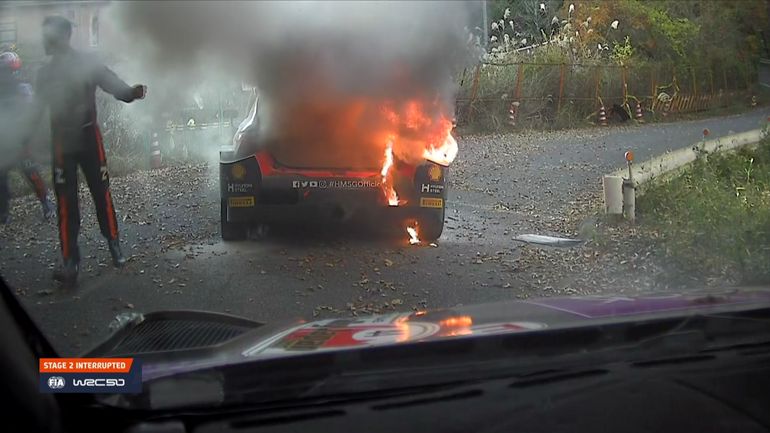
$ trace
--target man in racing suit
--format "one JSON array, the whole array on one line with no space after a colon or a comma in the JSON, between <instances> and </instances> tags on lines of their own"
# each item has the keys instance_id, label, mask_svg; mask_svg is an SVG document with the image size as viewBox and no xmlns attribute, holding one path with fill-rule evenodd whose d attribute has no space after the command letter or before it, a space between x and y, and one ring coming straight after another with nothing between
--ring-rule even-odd
<instances>
[{"instance_id":1,"label":"man in racing suit","mask_svg":"<svg viewBox=\"0 0 770 433\"><path fill-rule=\"evenodd\" d=\"M126 263L119 245L118 225L110 189L105 152L97 120L95 92L97 86L121 101L128 102L144 98L146 89L143 85L129 86L106 67L90 55L74 50L69 43L73 25L65 18L58 16L49 16L43 22L43 41L46 54L51 55L51 60L39 70L35 89L40 108L50 108L53 155L53 174L63 266L54 273L54 278L66 286L76 283L80 257L77 241L80 225L77 171L78 165L83 172L94 202L101 233L107 239L114 266L119 267Z\"/></svg>"},{"instance_id":2,"label":"man in racing suit","mask_svg":"<svg viewBox=\"0 0 770 433\"><path fill-rule=\"evenodd\" d=\"M29 84L21 82L18 78L18 74L21 67L21 60L17 54L11 51L0 54L0 141L0 152L3 156L0 165L0 224L8 223L9 217L10 190L8 183L8 173L10 169L20 167L23 174L30 182L43 208L43 217L47 220L53 215L54 207L48 196L48 190L30 153L28 137L26 133L29 129L28 123L33 115L32 108L32 92Z\"/></svg>"}]
</instances>

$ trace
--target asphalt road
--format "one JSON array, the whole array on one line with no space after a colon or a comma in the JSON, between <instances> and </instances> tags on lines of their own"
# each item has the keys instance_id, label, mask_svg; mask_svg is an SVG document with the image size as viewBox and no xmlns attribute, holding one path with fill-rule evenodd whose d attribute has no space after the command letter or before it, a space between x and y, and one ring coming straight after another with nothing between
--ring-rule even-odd
<instances>
[{"instance_id":1,"label":"asphalt road","mask_svg":"<svg viewBox=\"0 0 770 433\"><path fill-rule=\"evenodd\" d=\"M763 108L742 115L677 123L550 132L523 132L514 134L459 137L461 152L450 173L449 201L445 231L437 246L408 246L407 238L387 239L344 228L324 231L282 230L261 241L222 243L218 237L219 208L216 164L197 164L139 173L111 180L126 254L131 257L126 268L112 269L104 240L100 238L88 192L81 190L81 207L84 218L80 239L83 258L79 288L63 293L50 278L59 253L55 223L41 223L37 203L30 196L13 200L13 222L0 228L0 271L58 349L65 355L81 353L109 334L108 325L117 313L128 311L146 312L167 309L198 309L236 314L265 322L442 307L555 294L612 292L619 289L616 277L598 278L614 272L591 249L573 248L569 253L520 245L512 237L525 233L577 236L585 220L600 204L600 175L622 166L624 150L634 150L640 161L669 150L686 146L700 139L703 128L709 128L713 137L758 128L770 113L770 109Z\"/></svg>"}]
</instances>

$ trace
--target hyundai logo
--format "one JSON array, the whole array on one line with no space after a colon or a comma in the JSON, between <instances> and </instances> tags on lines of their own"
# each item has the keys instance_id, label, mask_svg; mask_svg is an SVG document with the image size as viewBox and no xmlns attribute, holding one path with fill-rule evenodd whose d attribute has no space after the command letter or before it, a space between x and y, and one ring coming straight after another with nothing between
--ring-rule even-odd
<instances>
[{"instance_id":1,"label":"hyundai logo","mask_svg":"<svg viewBox=\"0 0 770 433\"><path fill-rule=\"evenodd\" d=\"M47 383L49 388L52 389L60 389L64 388L65 384L65 380L63 377L59 376L52 376L48 378Z\"/></svg>"}]
</instances>

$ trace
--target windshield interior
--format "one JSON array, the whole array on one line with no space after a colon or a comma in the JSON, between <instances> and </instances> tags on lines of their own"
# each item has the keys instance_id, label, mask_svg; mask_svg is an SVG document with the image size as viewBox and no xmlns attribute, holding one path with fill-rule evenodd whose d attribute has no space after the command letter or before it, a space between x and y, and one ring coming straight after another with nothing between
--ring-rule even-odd
<instances>
[{"instance_id":1,"label":"windshield interior","mask_svg":"<svg viewBox=\"0 0 770 433\"><path fill-rule=\"evenodd\" d=\"M134 358L150 378L231 358L276 360L297 355L516 333L537 333L574 325L580 320L625 320L639 314L692 311L703 306L760 305L770 275L770 2L717 0L490 0L486 1L338 2L164 2L158 1L2 2L0 15L0 276L61 357Z\"/></svg>"}]
</instances>

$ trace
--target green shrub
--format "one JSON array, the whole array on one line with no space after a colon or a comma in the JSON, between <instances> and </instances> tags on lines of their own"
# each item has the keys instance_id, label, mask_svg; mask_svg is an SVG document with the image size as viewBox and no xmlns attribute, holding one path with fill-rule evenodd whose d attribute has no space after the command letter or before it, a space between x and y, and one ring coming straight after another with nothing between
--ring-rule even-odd
<instances>
[{"instance_id":1,"label":"green shrub","mask_svg":"<svg viewBox=\"0 0 770 433\"><path fill-rule=\"evenodd\" d=\"M743 283L770 283L770 139L766 139L756 149L742 149L732 153L703 155L680 174L650 187L638 201L640 220L654 234L657 250L669 265L672 275L702 282L714 278L726 278Z\"/></svg>"}]
</instances>

